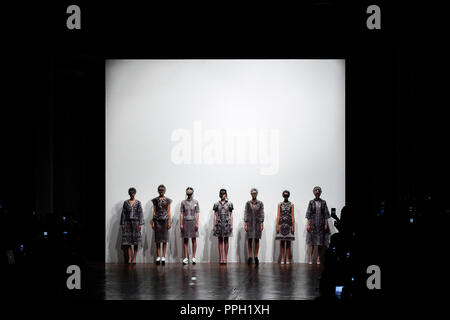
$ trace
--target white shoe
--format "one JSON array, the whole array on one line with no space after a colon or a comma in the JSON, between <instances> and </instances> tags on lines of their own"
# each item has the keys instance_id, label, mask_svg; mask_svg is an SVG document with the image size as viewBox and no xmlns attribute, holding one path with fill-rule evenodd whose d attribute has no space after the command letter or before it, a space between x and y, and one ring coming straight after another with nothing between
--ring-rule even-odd
<instances>
[{"instance_id":1,"label":"white shoe","mask_svg":"<svg viewBox=\"0 0 450 320\"><path fill-rule=\"evenodd\" d=\"M310 262L308 264L312 265L312 261L308 261Z\"/></svg>"},{"instance_id":2,"label":"white shoe","mask_svg":"<svg viewBox=\"0 0 450 320\"><path fill-rule=\"evenodd\" d=\"M195 263L197 262L195 257L194 256L191 260L193 264L197 264Z\"/></svg>"},{"instance_id":3,"label":"white shoe","mask_svg":"<svg viewBox=\"0 0 450 320\"><path fill-rule=\"evenodd\" d=\"M317 261L317 264L320 265L320 261Z\"/></svg>"},{"instance_id":4,"label":"white shoe","mask_svg":"<svg viewBox=\"0 0 450 320\"><path fill-rule=\"evenodd\" d=\"M182 262L183 262L184 265L187 265L189 262L188 258L184 258Z\"/></svg>"},{"instance_id":5,"label":"white shoe","mask_svg":"<svg viewBox=\"0 0 450 320\"><path fill-rule=\"evenodd\" d=\"M161 260L161 264L164 265L165 265L165 257L162 257Z\"/></svg>"},{"instance_id":6,"label":"white shoe","mask_svg":"<svg viewBox=\"0 0 450 320\"><path fill-rule=\"evenodd\" d=\"M290 261L286 261L286 264L290 264Z\"/></svg>"},{"instance_id":7,"label":"white shoe","mask_svg":"<svg viewBox=\"0 0 450 320\"><path fill-rule=\"evenodd\" d=\"M283 261L281 261L281 264L285 264L285 262Z\"/></svg>"},{"instance_id":8,"label":"white shoe","mask_svg":"<svg viewBox=\"0 0 450 320\"><path fill-rule=\"evenodd\" d=\"M161 257L157 257L156 260L156 264L159 265L161 260Z\"/></svg>"}]
</instances>

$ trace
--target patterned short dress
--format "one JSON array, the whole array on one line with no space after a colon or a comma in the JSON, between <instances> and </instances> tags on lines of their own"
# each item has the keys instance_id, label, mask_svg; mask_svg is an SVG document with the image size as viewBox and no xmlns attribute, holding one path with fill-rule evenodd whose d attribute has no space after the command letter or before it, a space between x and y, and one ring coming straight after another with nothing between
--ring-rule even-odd
<instances>
[{"instance_id":1,"label":"patterned short dress","mask_svg":"<svg viewBox=\"0 0 450 320\"><path fill-rule=\"evenodd\" d=\"M143 212L141 202L136 199L132 205L129 200L124 201L121 216L120 223L123 227L122 236L122 245L136 245L140 244L142 240L141 231L139 230L139 226L144 224Z\"/></svg>"},{"instance_id":2,"label":"patterned short dress","mask_svg":"<svg viewBox=\"0 0 450 320\"><path fill-rule=\"evenodd\" d=\"M233 210L233 204L227 200L223 203L220 201L215 203L213 207L214 214L216 215L216 223L214 227L213 235L217 237L232 237L231 222L231 213Z\"/></svg>"},{"instance_id":3,"label":"patterned short dress","mask_svg":"<svg viewBox=\"0 0 450 320\"><path fill-rule=\"evenodd\" d=\"M329 243L330 233L330 229L325 230L325 220L329 219L330 217L326 202L325 200L319 198L318 200L314 199L309 202L306 215L306 219L311 219L310 230L307 234L307 240L306 238L307 245L318 245L328 247Z\"/></svg>"},{"instance_id":4,"label":"patterned short dress","mask_svg":"<svg viewBox=\"0 0 450 320\"><path fill-rule=\"evenodd\" d=\"M290 201L284 202L286 201L284 201L279 204L280 206L279 228L279 232L276 235L276 240L286 240L290 241L295 239L294 233L292 231L292 205Z\"/></svg>"},{"instance_id":5,"label":"patterned short dress","mask_svg":"<svg viewBox=\"0 0 450 320\"><path fill-rule=\"evenodd\" d=\"M199 205L198 201L193 199L186 199L181 202L181 206L180 211L183 212L183 228L181 232L181 238L198 238L198 230L195 229L196 221L196 214L200 212Z\"/></svg>"},{"instance_id":6,"label":"patterned short dress","mask_svg":"<svg viewBox=\"0 0 450 320\"><path fill-rule=\"evenodd\" d=\"M151 200L156 211L154 215L153 220L155 224L155 243L167 243L169 238L168 229L169 216L168 213L168 208L172 201L172 200L166 197L159 197L159 196Z\"/></svg>"},{"instance_id":7,"label":"patterned short dress","mask_svg":"<svg viewBox=\"0 0 450 320\"><path fill-rule=\"evenodd\" d=\"M248 239L260 239L262 234L261 229L261 225L264 221L264 205L262 201L257 200L255 201L251 200L246 203L244 215L244 220L247 224L247 235Z\"/></svg>"}]
</instances>

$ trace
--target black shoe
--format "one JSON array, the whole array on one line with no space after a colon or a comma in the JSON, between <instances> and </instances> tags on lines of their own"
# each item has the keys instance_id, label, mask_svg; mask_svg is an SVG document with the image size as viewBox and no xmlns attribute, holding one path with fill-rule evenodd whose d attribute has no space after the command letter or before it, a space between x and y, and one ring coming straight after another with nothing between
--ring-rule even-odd
<instances>
[{"instance_id":1,"label":"black shoe","mask_svg":"<svg viewBox=\"0 0 450 320\"><path fill-rule=\"evenodd\" d=\"M259 260L258 257L255 257L255 264L258 265L259 264Z\"/></svg>"},{"instance_id":2,"label":"black shoe","mask_svg":"<svg viewBox=\"0 0 450 320\"><path fill-rule=\"evenodd\" d=\"M248 257L248 265L251 265L253 261L254 260L250 257L249 259Z\"/></svg>"}]
</instances>

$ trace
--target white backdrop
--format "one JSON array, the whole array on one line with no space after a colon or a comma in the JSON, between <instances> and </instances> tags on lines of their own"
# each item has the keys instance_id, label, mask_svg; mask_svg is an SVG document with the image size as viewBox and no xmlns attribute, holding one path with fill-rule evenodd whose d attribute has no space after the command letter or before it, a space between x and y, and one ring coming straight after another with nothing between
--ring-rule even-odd
<instances>
[{"instance_id":1,"label":"white backdrop","mask_svg":"<svg viewBox=\"0 0 450 320\"><path fill-rule=\"evenodd\" d=\"M345 60L106 60L106 66L106 258L106 262L123 262L119 221L123 201L128 198L127 189L132 186L137 189L136 198L142 202L144 210L143 247L139 251L137 262L153 262L156 255L153 231L151 227L152 205L150 200L157 195L157 185L164 184L167 189L166 196L172 199L172 226L166 258L168 262L181 262L183 253L179 227L180 203L185 197L185 189L191 185L194 189L194 198L200 202L200 215L197 257L200 262L218 261L217 239L212 236L213 204L219 200L219 188L226 188L235 208L233 236L230 240L229 262L245 262L248 256L243 220L245 202L251 198L250 189L255 186L259 191L258 198L264 202L266 218L260 246L260 260L264 262L279 261L279 245L275 238L277 202L282 201L282 190L289 189L295 208L295 229L296 239L293 243L293 262L307 262L305 213L308 201L313 198L312 189L316 184L323 188L322 198L339 213L345 199Z\"/></svg>"}]
</instances>

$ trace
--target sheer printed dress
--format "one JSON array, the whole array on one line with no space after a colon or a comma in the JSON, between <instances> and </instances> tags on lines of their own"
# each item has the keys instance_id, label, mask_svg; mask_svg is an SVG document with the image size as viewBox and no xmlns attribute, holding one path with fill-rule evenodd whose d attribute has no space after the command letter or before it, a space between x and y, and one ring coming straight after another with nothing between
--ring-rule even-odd
<instances>
[{"instance_id":1,"label":"sheer printed dress","mask_svg":"<svg viewBox=\"0 0 450 320\"><path fill-rule=\"evenodd\" d=\"M153 206L157 209L154 215L153 220L155 224L155 243L167 243L169 238L168 229L168 223L169 219L168 212L168 206L171 204L172 200L166 197L157 197L152 200Z\"/></svg>"},{"instance_id":2,"label":"sheer printed dress","mask_svg":"<svg viewBox=\"0 0 450 320\"><path fill-rule=\"evenodd\" d=\"M214 229L213 235L217 237L232 237L231 222L231 218L230 214L233 209L233 204L227 200L223 203L220 201L215 203L213 207L214 214L216 215L216 223Z\"/></svg>"},{"instance_id":3,"label":"sheer printed dress","mask_svg":"<svg viewBox=\"0 0 450 320\"><path fill-rule=\"evenodd\" d=\"M183 212L183 228L181 232L181 238L198 238L198 230L195 229L196 221L196 214L200 212L199 205L198 201L193 199L187 199L182 201L181 206L181 212Z\"/></svg>"},{"instance_id":4,"label":"sheer printed dress","mask_svg":"<svg viewBox=\"0 0 450 320\"><path fill-rule=\"evenodd\" d=\"M129 200L125 200L123 204L120 223L124 227L122 233L122 245L136 245L140 244L142 240L141 231L139 230L139 226L144 224L144 220L142 206L140 200L135 200L131 205Z\"/></svg>"},{"instance_id":5,"label":"sheer printed dress","mask_svg":"<svg viewBox=\"0 0 450 320\"><path fill-rule=\"evenodd\" d=\"M261 225L264 221L264 205L262 201L258 200L255 201L251 200L246 203L244 216L244 220L247 224L247 235L248 239L254 239L252 238L260 239L262 234L261 229Z\"/></svg>"},{"instance_id":6,"label":"sheer printed dress","mask_svg":"<svg viewBox=\"0 0 450 320\"><path fill-rule=\"evenodd\" d=\"M280 208L279 227L279 231L276 235L276 240L295 240L295 237L293 232L292 231L292 204L290 201L284 202L284 201L280 203Z\"/></svg>"},{"instance_id":7,"label":"sheer printed dress","mask_svg":"<svg viewBox=\"0 0 450 320\"><path fill-rule=\"evenodd\" d=\"M330 218L330 216L327 205L325 200L319 198L318 200L314 199L309 202L306 214L306 219L311 219L310 230L307 234L307 238L306 239L307 245L318 245L328 247L329 243L330 231L329 227L325 231L325 221Z\"/></svg>"}]
</instances>

